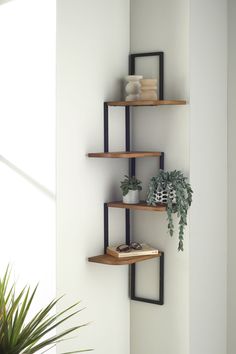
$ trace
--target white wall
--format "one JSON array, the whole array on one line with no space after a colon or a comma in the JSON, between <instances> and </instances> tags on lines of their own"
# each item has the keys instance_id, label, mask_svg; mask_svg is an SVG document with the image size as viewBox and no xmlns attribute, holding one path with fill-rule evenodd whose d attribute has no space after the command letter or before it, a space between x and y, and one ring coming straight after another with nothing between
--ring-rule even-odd
<instances>
[{"instance_id":1,"label":"white wall","mask_svg":"<svg viewBox=\"0 0 236 354\"><path fill-rule=\"evenodd\" d=\"M103 253L103 202L120 197L119 181L127 169L127 161L118 160L90 159L86 157L87 152L102 151L103 147L103 100L120 98L121 78L127 74L129 46L129 0L102 0L98 1L88 0L58 0L57 33L57 149L57 260L57 294L67 293L66 304L79 299L86 308L80 316L81 322L92 321L88 328L82 330L78 338L72 343L67 342L59 349L66 351L76 348L94 348L98 354L115 353L129 354L129 323L128 266L116 267L88 263L87 257ZM124 110L114 108L111 112L111 149L121 149L124 141ZM110 216L112 238L119 242L124 240L124 212L113 210Z\"/></svg>"},{"instance_id":2,"label":"white wall","mask_svg":"<svg viewBox=\"0 0 236 354\"><path fill-rule=\"evenodd\" d=\"M0 207L1 220L0 227L1 243L0 276L2 276L7 264L11 264L13 273L21 286L29 285L33 288L39 282L38 292L33 303L32 313L44 306L55 297L55 246L56 242L55 237L55 84L56 24L56 0L21 0L19 1L0 2L0 45L1 49L0 64L0 94L1 98L0 113Z\"/></svg>"},{"instance_id":3,"label":"white wall","mask_svg":"<svg viewBox=\"0 0 236 354\"><path fill-rule=\"evenodd\" d=\"M227 0L190 0L190 6L190 134L190 173L192 185L195 192L193 207L191 208L190 227L190 354L226 354L226 277L227 215Z\"/></svg>"},{"instance_id":4,"label":"white wall","mask_svg":"<svg viewBox=\"0 0 236 354\"><path fill-rule=\"evenodd\" d=\"M165 252L165 306L160 306L131 301L131 353L137 354L146 353L153 354L158 352L166 354L188 354L188 298L189 290L188 274L189 270L188 255L188 240L189 236L187 230L185 236L185 252L178 253L177 249L178 245L178 224L173 239L168 235L167 230L166 214L150 213L139 212L134 215L134 236L136 240L144 240L154 246L158 247ZM131 53L164 50L165 60L165 97L172 99L188 99L188 25L189 17L187 0L167 1L157 0L132 0L131 5ZM165 152L165 170L182 169L187 176L189 172L189 127L188 106L168 107L154 108L150 107L133 109L133 144L135 149L152 149ZM137 287L138 294L153 298L157 296L157 276L156 272L156 260L137 264L137 272L139 280ZM158 172L158 162L154 159L143 159L137 162L137 174L144 182L144 188L143 197L145 198L148 180ZM146 64L143 61L143 67L140 66L140 74L144 73L145 65L153 65L154 61Z\"/></svg>"},{"instance_id":5,"label":"white wall","mask_svg":"<svg viewBox=\"0 0 236 354\"><path fill-rule=\"evenodd\" d=\"M141 213L134 217L134 235L137 240L143 240L143 235L166 252L165 306L160 306L131 302L131 353L160 352L167 354L222 354L226 352L226 139L226 24L226 0L157 0L131 0L131 52L165 50L165 92L167 98L189 98L188 71L188 51L190 46L190 131L188 120L188 107L172 107L135 109L133 144L135 148L150 148L166 151L166 169L178 168L189 174L189 145L190 149L190 175L195 193L190 222L190 245L186 239L184 254L177 254L177 237L170 239L166 233L165 216ZM76 347L93 347L99 353L129 353L129 308L127 267L109 267L87 263L86 257L103 252L103 202L119 196L119 182L127 167L126 161L89 160L85 155L89 151L103 150L102 101L119 97L120 78L127 73L127 56L129 49L129 2L125 0L106 0L94 1L58 0L58 40L57 145L58 149L57 166L57 226L58 230L57 247L57 294L66 293L65 305L81 298L87 309L81 314L81 322L93 321L74 342L60 347L67 351ZM12 156L17 163L16 153L29 177L28 181L1 164L2 191L1 231L9 245L1 259L1 268L10 260L16 264L19 272L24 274L23 278L38 281L41 276L48 293L42 294L41 301L53 292L53 238L48 239L46 230L34 226L50 224L49 235L53 235L53 201L36 189L32 181L53 190L53 135L53 123L45 128L30 121L36 133L28 135L30 146L20 145L34 159L28 163L18 148ZM229 93L228 146L229 182L228 313L228 354L233 354L236 345L234 332L236 311L234 298L235 290L234 230L235 170L234 156L235 108L235 27L236 7L233 0L229 0ZM9 22L8 34L26 39L34 36L33 27L42 29L35 20L43 20L44 40L37 36L36 47L27 54L28 62L24 60L22 48L16 54L18 64L26 65L25 72L29 72L29 65L45 51L37 44L52 40L47 49L53 49L54 32L49 38L44 8L41 15L31 0L31 9L37 16L28 16L23 26L17 27ZM140 277L137 292L149 296L156 296L151 279L155 275L153 262L138 266ZM122 109L111 109L112 148L117 149L123 144L124 122ZM112 210L111 215L111 232L115 241L122 241L124 234L123 212ZM42 94L52 103L53 95L40 72L32 68L33 75L27 78L34 83L43 82L43 89L38 95L40 103L35 102L35 107L42 108ZM16 80L11 69L7 81L8 87L22 94L22 100L35 91L29 80L27 96L22 90L21 77ZM138 175L146 182L155 172L154 159L138 162ZM33 235L32 239L26 238L27 255L18 252L24 240L15 236L15 227L18 235ZM21 121L27 117L18 110L19 127L13 131L15 139L23 136L19 129L25 126ZM30 207L25 221L22 201ZM1 60L12 58L6 50L2 50ZM1 124L3 150L4 137L14 136L4 131ZM47 23L52 24L53 13L47 11ZM6 31L1 31L5 44L13 43L6 37ZM25 73L22 66L14 69L18 76ZM16 109L17 94L10 109ZM38 154L36 159L32 152L33 143ZM38 151L37 138L44 142ZM10 139L4 139L8 146L13 145ZM48 64L48 55L40 59ZM8 123L6 116L7 109L1 116ZM39 135L39 126L44 133L43 138ZM40 117L46 120L47 116L44 111ZM7 73L4 68L0 81ZM149 273L149 280L145 278L145 272ZM54 60L51 52L50 66ZM1 91L6 95L6 85ZM39 203L43 209L37 212ZM49 118L54 114L51 107ZM47 243L47 254L43 251ZM42 158L42 147L45 154Z\"/></svg>"},{"instance_id":6,"label":"white wall","mask_svg":"<svg viewBox=\"0 0 236 354\"><path fill-rule=\"evenodd\" d=\"M235 40L236 26L236 4L234 0L229 0L228 3L228 75L228 326L227 330L228 336L228 354L235 354L236 342L235 330L236 322L236 304L235 300L236 286L235 268L236 270L235 251L236 244L235 231L235 209L236 189L235 185L236 175L235 152L236 148L235 144L236 126L235 113L236 115L236 102L235 98L236 86L236 72L235 68L236 56L236 44Z\"/></svg>"},{"instance_id":7,"label":"white wall","mask_svg":"<svg viewBox=\"0 0 236 354\"><path fill-rule=\"evenodd\" d=\"M154 353L157 349L166 354L178 353L185 354L221 354L226 352L226 261L227 225L227 105L227 1L146 1L131 1L131 52L159 50L165 51L166 98L190 98L190 117L187 107L176 107L153 110L148 109L135 111L134 134L134 146L160 148L166 152L167 169L179 168L190 174L190 178L194 191L194 202L191 209L190 228L190 244L186 243L184 255L175 253L177 240L164 239L164 218L160 216L142 215L135 219L135 234L138 239L148 236L149 240L166 251L165 305L161 308L132 302L131 311L131 344L133 353L140 353L147 350ZM152 294L148 280L142 286L140 280L140 292ZM146 162L140 162L140 177L145 178L141 169L151 165ZM188 74L188 51L190 55L190 68ZM190 151L190 167L187 159ZM188 261L188 247L190 251L190 256ZM190 82L188 90L188 79L190 75Z\"/></svg>"}]
</instances>

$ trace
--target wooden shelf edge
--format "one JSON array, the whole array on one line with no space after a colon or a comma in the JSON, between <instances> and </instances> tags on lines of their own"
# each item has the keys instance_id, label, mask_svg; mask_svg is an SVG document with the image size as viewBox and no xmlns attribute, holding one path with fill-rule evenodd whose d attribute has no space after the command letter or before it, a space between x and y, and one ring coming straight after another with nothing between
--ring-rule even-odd
<instances>
[{"instance_id":1,"label":"wooden shelf edge","mask_svg":"<svg viewBox=\"0 0 236 354\"><path fill-rule=\"evenodd\" d=\"M88 157L101 158L134 158L153 157L159 157L161 156L161 152L155 151L133 151L129 152L123 151L119 151L121 152L108 152L88 153L87 155Z\"/></svg>"},{"instance_id":2,"label":"wooden shelf edge","mask_svg":"<svg viewBox=\"0 0 236 354\"><path fill-rule=\"evenodd\" d=\"M115 208L120 208L137 210L152 211L161 212L166 211L166 206L163 204L158 204L155 206L149 205L144 201L139 202L141 203L135 204L126 204L121 201L116 201L114 202L109 202L107 203L108 207Z\"/></svg>"},{"instance_id":3,"label":"wooden shelf edge","mask_svg":"<svg viewBox=\"0 0 236 354\"><path fill-rule=\"evenodd\" d=\"M89 257L88 260L90 262L108 265L128 265L143 261L159 257L161 256L161 252L155 255L137 256L130 257L118 258L111 256L107 254L100 255L92 257Z\"/></svg>"},{"instance_id":4,"label":"wooden shelf edge","mask_svg":"<svg viewBox=\"0 0 236 354\"><path fill-rule=\"evenodd\" d=\"M109 101L105 103L109 106L152 106L171 105L185 105L187 104L186 100L138 100L134 101Z\"/></svg>"}]
</instances>

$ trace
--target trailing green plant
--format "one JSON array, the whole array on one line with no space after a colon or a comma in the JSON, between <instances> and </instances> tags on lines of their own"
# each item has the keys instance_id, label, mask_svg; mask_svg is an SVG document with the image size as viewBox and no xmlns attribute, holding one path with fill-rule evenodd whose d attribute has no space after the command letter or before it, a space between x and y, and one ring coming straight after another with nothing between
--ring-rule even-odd
<instances>
[{"instance_id":1,"label":"trailing green plant","mask_svg":"<svg viewBox=\"0 0 236 354\"><path fill-rule=\"evenodd\" d=\"M35 296L37 289L37 285L31 292L30 287L25 287L18 292L16 290L15 283L10 284L10 271L8 266L4 275L0 280L0 354L31 354L36 353L44 349L43 353L48 350L57 343L66 339L67 335L86 325L86 324L72 327L57 334L52 334L48 336L59 325L65 322L80 312L81 310L77 308L79 303L76 303L60 312L57 314L52 314L51 311L56 305L61 298L56 299L52 301L44 308L37 312L35 316L28 320L28 314ZM76 350L76 351L65 353L63 354L76 353L89 350Z\"/></svg>"},{"instance_id":2,"label":"trailing green plant","mask_svg":"<svg viewBox=\"0 0 236 354\"><path fill-rule=\"evenodd\" d=\"M123 195L124 196L128 194L129 190L134 190L132 191L138 190L142 190L142 186L140 185L143 183L134 176L130 177L126 175L125 174L125 179L122 181L121 182L120 188L121 188Z\"/></svg>"},{"instance_id":3,"label":"trailing green plant","mask_svg":"<svg viewBox=\"0 0 236 354\"><path fill-rule=\"evenodd\" d=\"M157 193L165 191L166 193L167 221L168 219L168 229L171 236L173 235L174 231L173 214L176 214L179 219L179 239L178 250L184 251L183 250L184 229L187 224L187 213L190 206L192 202L192 196L193 192L191 187L186 178L181 171L176 170L168 172L161 170L156 177L151 178L148 189L147 203L150 205L157 205Z\"/></svg>"}]
</instances>

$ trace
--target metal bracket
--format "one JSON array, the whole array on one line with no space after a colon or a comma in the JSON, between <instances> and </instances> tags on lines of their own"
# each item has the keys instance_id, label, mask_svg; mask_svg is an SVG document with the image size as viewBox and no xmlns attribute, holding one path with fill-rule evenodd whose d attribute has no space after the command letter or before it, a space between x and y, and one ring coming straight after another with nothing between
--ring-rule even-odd
<instances>
[{"instance_id":1,"label":"metal bracket","mask_svg":"<svg viewBox=\"0 0 236 354\"><path fill-rule=\"evenodd\" d=\"M159 305L163 305L164 303L164 254L162 251L161 256L159 259L159 298L155 300L153 299L144 298L136 296L135 292L136 274L136 269L135 264L132 264L131 267L131 285L130 289L131 293L130 296L132 300L144 302Z\"/></svg>"},{"instance_id":2,"label":"metal bracket","mask_svg":"<svg viewBox=\"0 0 236 354\"><path fill-rule=\"evenodd\" d=\"M134 75L135 73L135 59L137 58L144 57L155 56L159 57L159 98L160 100L164 100L164 52L160 51L160 52L138 53L134 54L130 54L129 59L129 73L130 75Z\"/></svg>"},{"instance_id":3,"label":"metal bracket","mask_svg":"<svg viewBox=\"0 0 236 354\"><path fill-rule=\"evenodd\" d=\"M136 279L135 268L135 264L130 266L130 295L132 300L134 300L159 305L163 305L164 301L164 253L162 252L160 259L159 257L160 263L159 270L159 299L155 300L151 299L142 298L135 295L135 283ZM131 54L129 58L129 73L134 75L135 71L135 58L139 57L152 56L159 56L159 99L164 99L164 52L153 52L151 53L145 53ZM130 107L126 105L125 110L125 150L130 152L131 144L131 126ZM109 109L108 104L104 101L104 152L109 152ZM109 210L107 203L104 203L104 253L106 253L106 249L109 244ZM126 242L128 245L131 241L131 213L129 209L125 209L125 226ZM132 157L129 161L129 176L135 176L136 172L136 159ZM164 154L162 151L159 162L160 169L164 170Z\"/></svg>"}]
</instances>

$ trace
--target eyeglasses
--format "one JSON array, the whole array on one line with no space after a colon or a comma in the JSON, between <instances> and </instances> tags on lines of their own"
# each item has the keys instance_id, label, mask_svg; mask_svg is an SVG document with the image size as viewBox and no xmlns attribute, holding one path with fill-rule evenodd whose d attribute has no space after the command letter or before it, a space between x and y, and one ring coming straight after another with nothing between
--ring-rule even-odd
<instances>
[{"instance_id":1,"label":"eyeglasses","mask_svg":"<svg viewBox=\"0 0 236 354\"><path fill-rule=\"evenodd\" d=\"M116 249L116 251L121 252L131 252L132 249L136 250L140 250L142 249L142 245L140 243L136 242L132 242L130 245L124 244L119 245Z\"/></svg>"}]
</instances>

